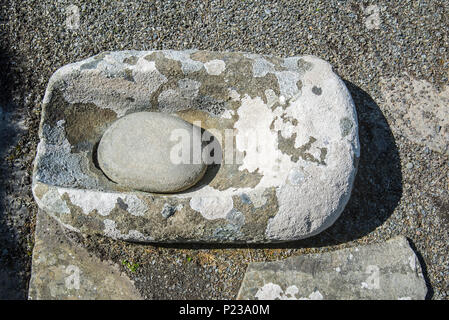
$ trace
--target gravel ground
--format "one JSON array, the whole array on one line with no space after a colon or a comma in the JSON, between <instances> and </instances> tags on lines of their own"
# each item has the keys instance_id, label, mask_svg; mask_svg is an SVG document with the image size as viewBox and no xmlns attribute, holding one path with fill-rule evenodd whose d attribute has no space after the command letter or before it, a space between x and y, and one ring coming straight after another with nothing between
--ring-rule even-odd
<instances>
[{"instance_id":1,"label":"gravel ground","mask_svg":"<svg viewBox=\"0 0 449 320\"><path fill-rule=\"evenodd\" d=\"M359 115L362 153L354 191L346 210L334 226L314 238L277 246L146 246L117 242L101 238L72 236L100 257L118 262L135 282L145 298L235 298L248 261L273 260L302 253L326 251L359 244L383 241L400 234L409 238L421 258L432 299L449 299L449 198L448 155L433 151L425 144L414 144L392 120L394 109L386 104L379 82L406 73L415 79L426 80L438 91L448 85L449 65L449 1L275 1L97 1L28 1L4 0L0 5L0 154L2 158L0 169L0 298L26 298L36 210L30 190L32 165L37 143L37 132L42 98L49 78L54 71L61 66L107 50L138 49L196 49L245 51L283 56L314 54L332 63L337 73L345 80L354 98ZM76 9L66 10L74 4L80 12L79 27L75 18ZM123 260L139 264L134 268L123 265Z\"/></svg>"}]
</instances>

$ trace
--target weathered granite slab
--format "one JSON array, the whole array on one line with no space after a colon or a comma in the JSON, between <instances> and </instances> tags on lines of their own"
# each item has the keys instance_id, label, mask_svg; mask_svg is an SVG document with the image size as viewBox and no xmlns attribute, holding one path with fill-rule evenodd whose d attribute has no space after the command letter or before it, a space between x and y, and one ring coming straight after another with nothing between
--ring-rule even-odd
<instances>
[{"instance_id":1,"label":"weathered granite slab","mask_svg":"<svg viewBox=\"0 0 449 320\"><path fill-rule=\"evenodd\" d=\"M357 247L319 254L311 254L288 258L282 261L259 263L251 263L247 270L238 295L237 299L292 299L306 300L365 299L412 300L425 299L427 291L426 285L419 262L415 254L404 237L397 237L383 243Z\"/></svg>"},{"instance_id":2,"label":"weathered granite slab","mask_svg":"<svg viewBox=\"0 0 449 320\"><path fill-rule=\"evenodd\" d=\"M104 300L121 299L141 299L140 295L129 278L120 272L117 266L104 262L88 253L85 249L71 242L64 234L64 229L56 221L40 209L37 216L37 222L35 234L35 244L32 259L32 271L29 289L29 299L38 300L70 300L79 299L84 300L99 299Z\"/></svg>"},{"instance_id":3,"label":"weathered granite slab","mask_svg":"<svg viewBox=\"0 0 449 320\"><path fill-rule=\"evenodd\" d=\"M359 149L357 117L352 99L342 80L335 73L327 62L312 56L282 58L254 54L200 51L167 51L136 51L106 52L85 60L62 67L51 77L44 100L38 150L33 178L33 194L39 206L71 230L87 233L103 234L113 238L136 241L179 242L195 241L210 242L265 242L293 240L312 236L329 227L340 215L349 199L356 172ZM145 193L121 187L107 179L97 165L96 147L104 132L118 118L141 110L174 114L214 135L220 143L223 157L220 164L209 166L203 179L190 189L174 194Z\"/></svg>"}]
</instances>

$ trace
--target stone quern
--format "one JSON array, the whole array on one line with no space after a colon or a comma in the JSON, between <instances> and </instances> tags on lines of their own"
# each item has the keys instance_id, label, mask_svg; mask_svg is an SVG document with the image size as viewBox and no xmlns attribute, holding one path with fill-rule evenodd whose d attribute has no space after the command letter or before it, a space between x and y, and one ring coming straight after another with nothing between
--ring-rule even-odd
<instances>
[{"instance_id":1,"label":"stone quern","mask_svg":"<svg viewBox=\"0 0 449 320\"><path fill-rule=\"evenodd\" d=\"M270 242L294 240L314 236L332 225L342 212L350 196L357 169L359 150L357 115L353 101L344 83L333 71L330 64L314 56L279 57L245 53L165 50L161 51L130 51L108 52L62 67L51 77L44 97L38 149L33 176L33 194L40 208L71 230L89 234L101 234L117 239L147 242ZM212 134L220 149L221 163L209 166L203 177L190 188L182 191L190 182L179 180L167 189L174 193L144 192L142 186L119 181L99 165L97 147L105 134L116 122L141 112L159 113L179 118ZM199 178L200 165L194 171L177 172L184 178L189 176ZM164 154L152 156L155 162L163 159ZM203 135L202 140L208 142L209 137ZM160 172L156 175L173 178ZM121 167L113 170L121 172Z\"/></svg>"},{"instance_id":2,"label":"stone quern","mask_svg":"<svg viewBox=\"0 0 449 320\"><path fill-rule=\"evenodd\" d=\"M310 254L288 258L282 261L254 263L249 264L237 298L243 300L249 299L270 300L352 300L373 299L394 300L421 300L426 298L427 288L418 259L408 243L407 239L403 237L397 237L382 243L356 247L319 254Z\"/></svg>"},{"instance_id":3,"label":"stone quern","mask_svg":"<svg viewBox=\"0 0 449 320\"><path fill-rule=\"evenodd\" d=\"M151 192L166 193L182 191L192 186L202 178L207 167L200 156L197 164L193 162L193 148L195 137L193 125L179 118L168 114L156 112L136 112L123 117L112 124L106 131L102 137L97 150L99 164L104 173L112 180L121 185L133 189ZM176 131L183 140L170 139ZM197 139L201 151L201 138L199 133Z\"/></svg>"}]
</instances>

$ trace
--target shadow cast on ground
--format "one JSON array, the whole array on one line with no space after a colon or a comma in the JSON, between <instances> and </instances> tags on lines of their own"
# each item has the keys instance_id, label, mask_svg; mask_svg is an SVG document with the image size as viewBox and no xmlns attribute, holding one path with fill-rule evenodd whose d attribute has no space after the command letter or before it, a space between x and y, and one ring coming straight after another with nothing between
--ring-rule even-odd
<instances>
[{"instance_id":1,"label":"shadow cast on ground","mask_svg":"<svg viewBox=\"0 0 449 320\"><path fill-rule=\"evenodd\" d=\"M409 239L408 238L408 242L410 246L415 253L420 264L422 271L423 276L428 290L425 299L427 300L431 300L434 294L434 290L431 285L430 279L428 275L427 267L426 265L423 257L417 249L414 243Z\"/></svg>"},{"instance_id":2,"label":"shadow cast on ground","mask_svg":"<svg viewBox=\"0 0 449 320\"><path fill-rule=\"evenodd\" d=\"M17 178L15 175L15 167L7 162L13 162L12 158L7 159L17 151L13 149L16 145L23 130L17 125L21 119L23 114L13 102L12 92L13 88L20 81L20 75L12 71L11 54L6 47L0 47L0 89L0 131L0 240L1 244L0 249L0 300L7 299L26 299L27 283L29 282L21 276L22 271L29 267L26 264L29 260L20 243L20 239L21 235L17 233L17 228L11 224L13 217L21 213L19 207L20 199L11 199L9 194L13 188L12 185ZM17 205L11 207L12 202Z\"/></svg>"}]
</instances>

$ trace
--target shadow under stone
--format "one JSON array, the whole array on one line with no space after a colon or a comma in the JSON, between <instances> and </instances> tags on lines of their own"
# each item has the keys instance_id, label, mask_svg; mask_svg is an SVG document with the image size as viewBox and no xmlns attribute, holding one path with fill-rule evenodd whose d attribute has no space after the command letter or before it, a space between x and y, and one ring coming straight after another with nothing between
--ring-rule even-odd
<instances>
[{"instance_id":1,"label":"shadow under stone","mask_svg":"<svg viewBox=\"0 0 449 320\"><path fill-rule=\"evenodd\" d=\"M17 174L19 169L23 172L19 158L20 148L17 144L24 129L19 126L19 122L23 119L23 110L13 102L13 87L23 80L20 75L13 71L12 53L8 49L7 43L1 42L5 45L0 47L0 93L0 244L0 300L21 299L27 299L28 280L21 275L30 267L31 258L24 252L23 243L23 237L18 231L21 224L25 224L24 219L29 219L19 216L24 209L19 198L12 199L12 194L21 185ZM13 223L15 219L22 221Z\"/></svg>"},{"instance_id":2,"label":"shadow under stone","mask_svg":"<svg viewBox=\"0 0 449 320\"><path fill-rule=\"evenodd\" d=\"M210 183L215 177L218 173L221 167L221 160L218 164L214 162L214 155L218 152L218 158L222 160L223 150L220 143L213 143L218 139L209 131L201 127L201 136L203 137L206 132L207 136L211 139L208 141L203 141L202 148L202 152L209 151L207 159L209 159L207 167L203 177L193 186L183 191L176 193L179 194L192 192L202 188L209 185ZM209 144L212 148L209 150L203 150Z\"/></svg>"},{"instance_id":3,"label":"shadow under stone","mask_svg":"<svg viewBox=\"0 0 449 320\"><path fill-rule=\"evenodd\" d=\"M431 300L434 294L434 290L431 285L430 279L429 279L427 267L424 260L423 256L420 254L415 245L411 240L407 238L407 240L410 246L416 255L421 267L423 276L427 287L427 293L425 299L427 300Z\"/></svg>"}]
</instances>

